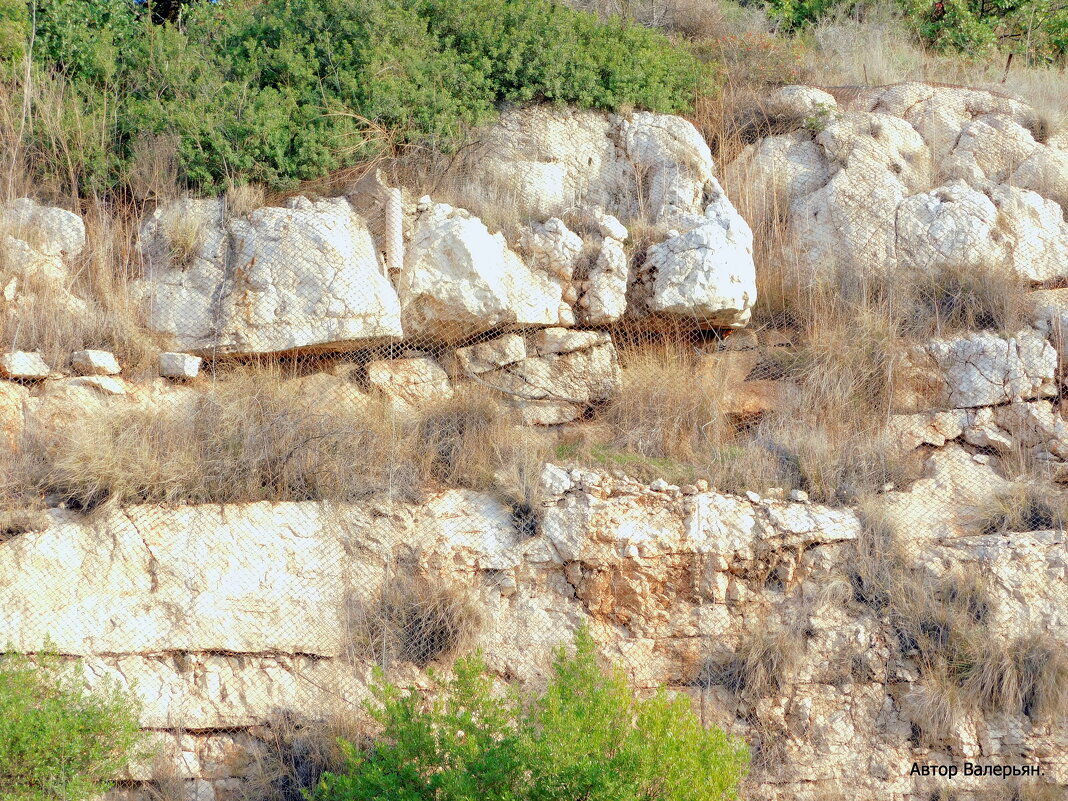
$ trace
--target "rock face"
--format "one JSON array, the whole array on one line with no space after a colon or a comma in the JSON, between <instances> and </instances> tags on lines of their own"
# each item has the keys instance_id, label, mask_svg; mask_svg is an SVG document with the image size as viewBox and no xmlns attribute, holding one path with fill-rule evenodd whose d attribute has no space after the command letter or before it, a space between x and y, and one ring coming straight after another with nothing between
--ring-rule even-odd
<instances>
[{"instance_id":1,"label":"rock face","mask_svg":"<svg viewBox=\"0 0 1068 801\"><path fill-rule=\"evenodd\" d=\"M409 336L445 339L467 336L508 325L558 325L560 321L562 290L543 274L531 270L509 247L501 233L491 235L483 223L465 211L445 204L433 204L420 214L414 225L404 268L397 282L405 330Z\"/></svg>"},{"instance_id":2,"label":"rock face","mask_svg":"<svg viewBox=\"0 0 1068 801\"><path fill-rule=\"evenodd\" d=\"M931 797L926 781L910 774L912 762L981 759L987 764L1038 764L1051 790L1068 782L1066 729L1020 711L983 717L965 713L945 737L916 745L916 662L900 650L888 617L854 597L850 582L864 525L852 510L675 488L549 465L542 472L540 522L533 536L516 522L511 508L489 495L457 490L440 493L419 504L381 501L327 508L313 503L109 510L90 520L53 510L49 525L0 542L0 637L22 651L38 650L47 639L80 665L90 687L110 677L143 699L141 722L161 744L159 765L130 767L127 786L109 798L136 801L149 797L144 782L168 767L199 798L236 801L243 781L269 753L270 732L282 713L313 720L366 698L372 664L347 611L352 598L372 601L398 572L435 575L464 587L485 613L477 642L495 673L536 682L549 664L551 649L586 623L608 657L626 662L631 680L644 689L663 683L691 699L707 718L765 747L773 736L790 760L756 760L744 796L762 801L813 801L846 792L853 798L917 801ZM1060 594L1066 562L1064 531L1016 532L1009 538L970 533L941 512L967 487L992 493L1005 483L963 453L947 450L913 491L882 496L889 511L926 505L925 527L908 532L918 577L937 582L962 570L990 576L998 598L987 625L992 638L1040 632L1054 643L1068 643L1068 617ZM716 678L715 665L770 635L795 643L780 687L736 691ZM422 680L410 664L394 663L392 677L419 686Z\"/></svg>"},{"instance_id":3,"label":"rock face","mask_svg":"<svg viewBox=\"0 0 1068 801\"><path fill-rule=\"evenodd\" d=\"M230 353L242 354L286 352L311 348L351 347L353 343L370 343L401 336L399 301L391 285L380 271L373 242L365 226L342 198L312 202L294 197L285 208L260 208L244 218L226 220L222 200L183 200L156 210L141 228L141 248L149 266L138 290L146 301L150 327L171 337L177 349L201 354Z\"/></svg>"},{"instance_id":4,"label":"rock face","mask_svg":"<svg viewBox=\"0 0 1068 801\"><path fill-rule=\"evenodd\" d=\"M1057 355L1050 343L1033 331L1021 331L1015 337L1007 338L988 332L970 334L952 339L938 339L913 349L902 370L903 387L900 396L902 405L917 404L922 407L950 409L998 405L1016 400L1056 396Z\"/></svg>"},{"instance_id":5,"label":"rock face","mask_svg":"<svg viewBox=\"0 0 1068 801\"><path fill-rule=\"evenodd\" d=\"M619 393L621 377L615 349L608 333L551 328L542 330L525 338L512 334L455 351L457 372L484 388L501 394L519 413L525 423L543 425L564 423L578 418L590 406L605 402Z\"/></svg>"},{"instance_id":6,"label":"rock face","mask_svg":"<svg viewBox=\"0 0 1068 801\"><path fill-rule=\"evenodd\" d=\"M6 266L12 267L17 275L62 280L68 276L64 259L78 257L87 243L84 223L78 215L63 209L39 205L31 199L21 198L0 206L0 236L5 253Z\"/></svg>"},{"instance_id":7,"label":"rock face","mask_svg":"<svg viewBox=\"0 0 1068 801\"><path fill-rule=\"evenodd\" d=\"M1039 115L1022 103L982 91L937 87L912 83L863 91L840 105L825 93L810 98L803 87L788 88L769 99L769 105L797 119L798 132L767 137L748 147L726 170L727 184L760 230L778 220L787 222L801 248L801 264L808 274L827 274L835 269L928 272L985 268L1039 281L1065 277L1066 224L1064 187L1068 181L1068 152L1060 142L1035 140Z\"/></svg>"}]
</instances>

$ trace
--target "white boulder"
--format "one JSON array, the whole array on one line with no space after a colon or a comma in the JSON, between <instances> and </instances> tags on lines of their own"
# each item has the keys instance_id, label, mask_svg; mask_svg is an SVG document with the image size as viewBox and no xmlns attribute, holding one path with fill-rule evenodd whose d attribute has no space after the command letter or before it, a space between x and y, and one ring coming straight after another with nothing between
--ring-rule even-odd
<instances>
[{"instance_id":1,"label":"white boulder","mask_svg":"<svg viewBox=\"0 0 1068 801\"><path fill-rule=\"evenodd\" d=\"M159 371L161 378L188 379L195 378L198 374L203 360L199 357L190 354L173 352L165 352L160 354L159 361Z\"/></svg>"},{"instance_id":2,"label":"white boulder","mask_svg":"<svg viewBox=\"0 0 1068 801\"><path fill-rule=\"evenodd\" d=\"M15 351L0 354L0 378L19 380L34 380L46 378L50 375L51 370L40 354L36 352Z\"/></svg>"},{"instance_id":3,"label":"white boulder","mask_svg":"<svg viewBox=\"0 0 1068 801\"><path fill-rule=\"evenodd\" d=\"M507 325L547 326L560 324L562 289L545 275L531 269L508 246L502 233L491 234L482 222L465 211L445 204L434 204L419 214L414 225L404 267L397 282L405 331L409 337L459 338Z\"/></svg>"},{"instance_id":4,"label":"white boulder","mask_svg":"<svg viewBox=\"0 0 1068 801\"><path fill-rule=\"evenodd\" d=\"M147 302L149 324L154 330L171 336L177 349L198 353L274 353L316 348L342 348L401 336L400 309L395 291L379 269L375 248L366 226L342 197L312 202L301 197L290 199L286 208L268 207L257 209L244 218L227 220L222 200L183 200L158 208L141 228L141 248L149 265L138 289Z\"/></svg>"},{"instance_id":5,"label":"white boulder","mask_svg":"<svg viewBox=\"0 0 1068 801\"><path fill-rule=\"evenodd\" d=\"M650 312L707 325L729 328L742 327L748 322L756 296L756 277L753 256L753 233L721 191L708 206L703 219L696 227L649 248L645 265L654 275L651 295L646 303Z\"/></svg>"}]
</instances>

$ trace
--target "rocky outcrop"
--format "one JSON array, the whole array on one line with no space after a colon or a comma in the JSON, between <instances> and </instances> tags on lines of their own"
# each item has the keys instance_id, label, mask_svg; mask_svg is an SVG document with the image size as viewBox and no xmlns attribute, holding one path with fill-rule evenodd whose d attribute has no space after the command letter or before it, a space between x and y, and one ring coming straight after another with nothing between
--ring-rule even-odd
<instances>
[{"instance_id":1,"label":"rocky outcrop","mask_svg":"<svg viewBox=\"0 0 1068 801\"><path fill-rule=\"evenodd\" d=\"M343 348L401 337L400 306L396 293L380 269L371 235L343 198L313 202L300 197L289 200L285 208L263 207L243 218L227 219L222 200L183 200L157 209L141 228L140 246L147 262L146 277L135 287L147 305L149 326L170 338L175 349L205 355L291 352L304 349Z\"/></svg>"},{"instance_id":2,"label":"rocky outcrop","mask_svg":"<svg viewBox=\"0 0 1068 801\"><path fill-rule=\"evenodd\" d=\"M1053 397L1058 393L1056 381L1057 355L1050 343L1033 331L1025 330L1012 337L1004 337L989 332L969 334L950 339L936 339L913 349L901 367L901 386L896 398L901 409L956 409L1000 405L1014 400Z\"/></svg>"},{"instance_id":3,"label":"rocky outcrop","mask_svg":"<svg viewBox=\"0 0 1068 801\"><path fill-rule=\"evenodd\" d=\"M516 200L522 209L543 220L574 207L598 207L620 218L637 217L639 197L644 198L649 218L667 223L674 215L703 212L705 187L715 173L710 148L693 125L680 117L640 112L628 116L610 115L544 105L507 111L486 132L471 158L490 181Z\"/></svg>"},{"instance_id":4,"label":"rocky outcrop","mask_svg":"<svg viewBox=\"0 0 1068 801\"><path fill-rule=\"evenodd\" d=\"M877 271L890 276L898 269L924 274L946 269L967 271L984 268L1040 282L1065 277L1066 236L1063 187L1068 181L1068 153L1059 142L1035 140L1041 126L1038 115L1021 102L987 92L910 83L864 91L840 105L828 94L793 86L769 98L768 107L795 119L796 132L769 136L746 148L726 170L727 184L760 230L778 220L786 221L801 248L802 266L808 274L828 274L836 269Z\"/></svg>"},{"instance_id":5,"label":"rocky outcrop","mask_svg":"<svg viewBox=\"0 0 1068 801\"><path fill-rule=\"evenodd\" d=\"M943 739L915 742L917 665L898 644L891 621L853 593L850 583L865 525L854 511L656 483L651 486L605 473L547 465L542 476L538 526L532 534L499 499L468 491L444 491L415 506L387 500L328 507L310 503L106 510L89 520L54 510L46 526L0 542L0 636L23 652L41 648L47 638L80 666L90 687L110 677L142 698L141 725L155 729L161 753L154 766L133 765L127 776L134 782L111 797L128 801L145 797L138 783L169 768L197 798L231 801L269 748L271 730L283 714L314 721L366 698L373 660L362 654L348 611L352 597L373 600L392 575L431 574L464 586L485 613L477 642L493 671L513 679L536 682L555 647L586 622L608 657L625 660L631 680L646 688L665 682L713 721L751 739L757 757L745 796L762 801L814 801L842 791L858 797L918 801L931 795L924 780L911 775L912 761L983 760L984 764L1039 764L1044 782L1068 784L1066 729L1018 711L996 716L963 715ZM996 492L1006 483L960 450L946 449L912 490L881 495L886 512L904 515L924 507L923 525L905 529L918 576L936 582L964 570L990 576L997 603L990 610L990 636L1041 631L1055 642L1068 642L1068 623L1059 589L1066 567L1064 531L1021 532L1007 538L970 532L965 521L943 512L962 502L961 492ZM754 694L721 684L713 667L768 635L788 644L790 671ZM410 664L393 664L393 677L417 685L423 680ZM776 749L789 754L789 762L759 756Z\"/></svg>"},{"instance_id":6,"label":"rocky outcrop","mask_svg":"<svg viewBox=\"0 0 1068 801\"><path fill-rule=\"evenodd\" d=\"M568 422L577 418L589 408L612 399L620 390L621 376L615 349L609 335L603 332L579 331L552 327L526 337L510 334L482 343L458 349L455 353L456 372L480 387L500 394L527 424L550 425Z\"/></svg>"}]
</instances>

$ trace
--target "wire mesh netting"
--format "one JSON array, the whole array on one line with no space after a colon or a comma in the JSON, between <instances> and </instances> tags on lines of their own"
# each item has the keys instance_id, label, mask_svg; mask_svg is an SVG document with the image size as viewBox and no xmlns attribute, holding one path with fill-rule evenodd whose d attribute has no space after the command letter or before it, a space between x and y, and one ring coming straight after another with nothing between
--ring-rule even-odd
<instances>
[{"instance_id":1,"label":"wire mesh netting","mask_svg":"<svg viewBox=\"0 0 1068 801\"><path fill-rule=\"evenodd\" d=\"M545 688L556 650L584 628L643 698L662 686L688 700L701 723L744 739L751 754L744 799L1055 799L1068 784L1068 563L1063 364L1068 254L1063 134L1044 130L1032 108L989 92L905 84L835 89L791 87L730 111L729 135L709 141L686 119L646 113L611 115L540 106L509 111L452 155L417 152L380 160L296 197L267 197L246 186L216 198L168 198L131 213L90 209L81 215L19 199L0 211L6 246L0 270L2 517L0 521L0 636L11 654L59 654L93 690L112 682L136 699L154 752L115 773L111 800L294 801L345 764L338 737L368 748L379 729L364 705L379 680L429 692L458 659L479 649L498 687Z\"/></svg>"}]
</instances>

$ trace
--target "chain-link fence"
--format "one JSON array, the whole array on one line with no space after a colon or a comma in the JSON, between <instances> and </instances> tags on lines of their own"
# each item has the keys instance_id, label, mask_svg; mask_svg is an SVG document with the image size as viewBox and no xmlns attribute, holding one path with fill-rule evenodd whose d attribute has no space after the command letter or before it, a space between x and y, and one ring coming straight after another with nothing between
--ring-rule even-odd
<instances>
[{"instance_id":1,"label":"chain-link fence","mask_svg":"<svg viewBox=\"0 0 1068 801\"><path fill-rule=\"evenodd\" d=\"M1068 546L1065 535L1062 327L1068 260L1063 134L1043 130L1033 109L989 93L912 84L848 90L786 89L732 115L714 155L693 124L660 114L607 115L543 107L511 111L453 156L411 154L369 165L324 192L268 201L251 190L162 203L131 220L74 214L21 201L5 206L0 411L5 511L0 528L0 637L14 653L56 652L79 665L90 689L112 681L136 698L155 753L121 773L109 799L292 801L344 764L337 737L368 747L377 730L364 705L376 680L430 690L428 675L479 649L498 685L544 688L555 650L584 627L643 697L662 685L688 699L701 722L745 739L752 758L740 795L749 799L1055 799L1068 786Z\"/></svg>"}]
</instances>

